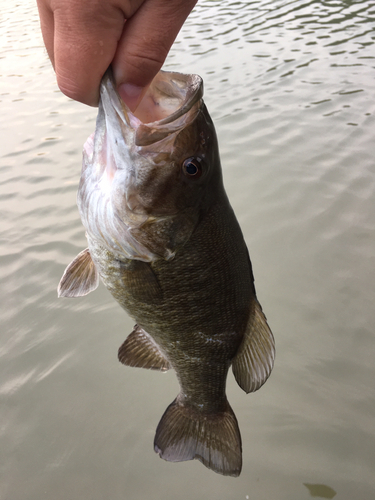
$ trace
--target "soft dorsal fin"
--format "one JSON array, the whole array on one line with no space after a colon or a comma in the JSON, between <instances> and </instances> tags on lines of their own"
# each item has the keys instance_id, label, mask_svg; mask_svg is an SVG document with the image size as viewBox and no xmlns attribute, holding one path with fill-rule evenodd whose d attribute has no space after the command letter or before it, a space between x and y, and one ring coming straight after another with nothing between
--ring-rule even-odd
<instances>
[{"instance_id":1,"label":"soft dorsal fin","mask_svg":"<svg viewBox=\"0 0 375 500\"><path fill-rule=\"evenodd\" d=\"M99 275L95 265L92 259L88 248L78 254L76 258L68 265L62 277L58 286L58 297L80 297L86 295L97 288L99 284Z\"/></svg>"},{"instance_id":2,"label":"soft dorsal fin","mask_svg":"<svg viewBox=\"0 0 375 500\"><path fill-rule=\"evenodd\" d=\"M161 351L156 343L147 332L137 325L136 324L133 330L119 349L118 354L119 361L125 365L130 366L165 371L171 367L169 362Z\"/></svg>"},{"instance_id":3,"label":"soft dorsal fin","mask_svg":"<svg viewBox=\"0 0 375 500\"><path fill-rule=\"evenodd\" d=\"M242 389L247 393L256 391L266 382L272 370L275 356L275 345L273 335L267 323L266 318L258 301L255 301L255 307L249 320L247 331L234 359L232 366L233 372L237 382Z\"/></svg>"}]
</instances>

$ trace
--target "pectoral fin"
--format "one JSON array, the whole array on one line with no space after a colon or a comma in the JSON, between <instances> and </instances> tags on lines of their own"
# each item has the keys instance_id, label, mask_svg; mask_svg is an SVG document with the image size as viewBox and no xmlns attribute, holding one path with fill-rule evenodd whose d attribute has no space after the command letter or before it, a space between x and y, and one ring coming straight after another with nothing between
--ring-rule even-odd
<instances>
[{"instance_id":1,"label":"pectoral fin","mask_svg":"<svg viewBox=\"0 0 375 500\"><path fill-rule=\"evenodd\" d=\"M62 277L58 286L58 297L78 297L86 295L97 288L99 284L99 275L91 256L88 248L78 254L76 258L68 265Z\"/></svg>"},{"instance_id":2,"label":"pectoral fin","mask_svg":"<svg viewBox=\"0 0 375 500\"><path fill-rule=\"evenodd\" d=\"M136 324L133 330L119 349L118 356L120 362L128 366L137 367L165 371L170 368L170 364L161 351L156 343L149 334Z\"/></svg>"},{"instance_id":3,"label":"pectoral fin","mask_svg":"<svg viewBox=\"0 0 375 500\"><path fill-rule=\"evenodd\" d=\"M247 330L232 365L233 372L237 382L242 389L247 393L256 391L266 382L272 370L275 356L275 345L273 335L267 323L266 318L262 311L260 304L256 301L254 310L250 318Z\"/></svg>"},{"instance_id":4,"label":"pectoral fin","mask_svg":"<svg viewBox=\"0 0 375 500\"><path fill-rule=\"evenodd\" d=\"M137 260L129 260L126 265L121 267L122 284L125 289L129 291L135 301L144 303L155 304L159 304L163 297L163 291L153 270L149 263Z\"/></svg>"}]
</instances>

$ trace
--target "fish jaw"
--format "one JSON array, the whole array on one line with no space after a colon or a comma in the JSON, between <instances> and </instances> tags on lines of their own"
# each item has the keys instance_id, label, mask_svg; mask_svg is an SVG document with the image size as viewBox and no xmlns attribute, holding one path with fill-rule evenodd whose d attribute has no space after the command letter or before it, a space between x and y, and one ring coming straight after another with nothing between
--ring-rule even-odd
<instances>
[{"instance_id":1,"label":"fish jaw","mask_svg":"<svg viewBox=\"0 0 375 500\"><path fill-rule=\"evenodd\" d=\"M195 203L190 194L191 189L181 177L181 155L183 160L205 142L204 138L197 139L196 128L201 124L205 109L202 99L203 85L200 76L160 72L151 85L136 114L131 113L119 97L110 74L105 75L101 84L99 109L95 134L89 137L84 146L82 174L78 195L78 207L90 241L97 241L117 256L151 262L159 258L173 258L175 246L188 238L193 230L197 219L191 216L191 210L186 224L186 208L190 208L192 203L197 206L200 196ZM183 227L176 241L171 241L178 225ZM181 133L187 141L193 142L180 147ZM215 131L210 130L208 135L216 141ZM204 124L207 129L207 116L203 117ZM202 193L202 184L195 191ZM142 120L156 119L145 124ZM186 193L181 197L180 192Z\"/></svg>"}]
</instances>

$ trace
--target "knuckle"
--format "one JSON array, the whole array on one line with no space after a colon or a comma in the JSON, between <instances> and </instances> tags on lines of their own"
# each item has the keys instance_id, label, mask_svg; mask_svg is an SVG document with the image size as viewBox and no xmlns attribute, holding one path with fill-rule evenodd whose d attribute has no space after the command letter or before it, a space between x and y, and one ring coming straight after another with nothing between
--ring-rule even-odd
<instances>
[{"instance_id":1,"label":"knuckle","mask_svg":"<svg viewBox=\"0 0 375 500\"><path fill-rule=\"evenodd\" d=\"M67 75L61 74L56 73L57 83L62 93L68 97L76 101L92 106L96 106L98 101L98 91L93 91L86 86L88 85L80 85L77 80Z\"/></svg>"}]
</instances>

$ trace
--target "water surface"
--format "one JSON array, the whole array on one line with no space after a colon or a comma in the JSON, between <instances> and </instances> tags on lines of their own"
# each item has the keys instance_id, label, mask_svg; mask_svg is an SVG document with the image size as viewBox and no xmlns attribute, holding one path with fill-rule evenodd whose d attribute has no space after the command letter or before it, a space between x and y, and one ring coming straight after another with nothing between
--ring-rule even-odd
<instances>
[{"instance_id":1,"label":"water surface","mask_svg":"<svg viewBox=\"0 0 375 500\"><path fill-rule=\"evenodd\" d=\"M57 299L56 286L67 264L87 245L75 202L80 170L82 144L94 128L96 111L70 100L59 92L40 34L36 6L29 0L17 3L1 1L0 28L0 209L2 215L0 229L0 500L130 499L300 500L314 497L347 500L369 500L375 497L375 333L375 211L374 120L375 68L375 2L366 1L200 1L182 30L165 65L167 69L201 74L205 83L205 99L218 131L226 188L244 232L253 263L258 296L277 340L277 359L272 377L259 392L246 396L229 375L228 397L240 423L245 458L242 474L238 479L219 477L196 461L172 465L156 457L152 447L155 428L165 408L175 397L178 387L173 373L162 374L123 367L117 360L117 349L134 325L103 287L81 300Z\"/></svg>"}]
</instances>

